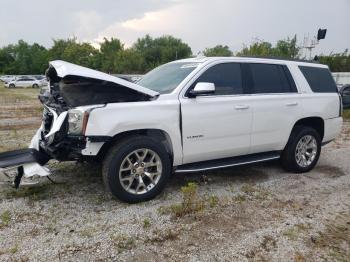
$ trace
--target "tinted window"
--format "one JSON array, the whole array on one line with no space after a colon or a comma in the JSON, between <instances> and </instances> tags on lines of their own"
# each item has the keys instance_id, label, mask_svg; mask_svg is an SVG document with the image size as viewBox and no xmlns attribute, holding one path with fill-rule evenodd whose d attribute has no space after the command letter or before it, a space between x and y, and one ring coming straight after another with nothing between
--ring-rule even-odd
<instances>
[{"instance_id":1,"label":"tinted window","mask_svg":"<svg viewBox=\"0 0 350 262\"><path fill-rule=\"evenodd\" d=\"M295 85L287 67L286 66L270 64L250 64L250 68L252 76L253 84L253 93L280 93L297 92Z\"/></svg>"},{"instance_id":2,"label":"tinted window","mask_svg":"<svg viewBox=\"0 0 350 262\"><path fill-rule=\"evenodd\" d=\"M207 82L215 84L215 95L222 95L243 94L242 82L241 69L239 63L224 63L213 66L206 71L197 79L192 88L199 82Z\"/></svg>"},{"instance_id":3,"label":"tinted window","mask_svg":"<svg viewBox=\"0 0 350 262\"><path fill-rule=\"evenodd\" d=\"M299 66L300 69L307 81L309 85L313 92L327 93L328 92L337 92L337 87L333 78L328 68L322 68L303 66Z\"/></svg>"}]
</instances>

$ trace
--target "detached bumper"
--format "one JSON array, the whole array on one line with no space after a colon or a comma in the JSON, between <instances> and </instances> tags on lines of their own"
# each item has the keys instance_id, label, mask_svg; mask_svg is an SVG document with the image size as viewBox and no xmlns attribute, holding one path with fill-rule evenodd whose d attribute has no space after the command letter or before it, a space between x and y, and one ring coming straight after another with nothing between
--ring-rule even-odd
<instances>
[{"instance_id":1,"label":"detached bumper","mask_svg":"<svg viewBox=\"0 0 350 262\"><path fill-rule=\"evenodd\" d=\"M34 149L28 148L30 149L24 149L7 152L0 154L0 172L7 177L9 183L12 184L17 188L21 182L22 177L29 178L36 176L47 176L51 174L48 169L42 166L50 159L47 155L38 151ZM12 170L17 170L17 174L8 174L6 173Z\"/></svg>"},{"instance_id":2,"label":"detached bumper","mask_svg":"<svg viewBox=\"0 0 350 262\"><path fill-rule=\"evenodd\" d=\"M0 168L8 168L30 163L37 163L41 165L42 165L46 164L49 159L47 155L40 152L34 149L30 148L26 149L24 149L6 152L4 153L0 153Z\"/></svg>"}]
</instances>

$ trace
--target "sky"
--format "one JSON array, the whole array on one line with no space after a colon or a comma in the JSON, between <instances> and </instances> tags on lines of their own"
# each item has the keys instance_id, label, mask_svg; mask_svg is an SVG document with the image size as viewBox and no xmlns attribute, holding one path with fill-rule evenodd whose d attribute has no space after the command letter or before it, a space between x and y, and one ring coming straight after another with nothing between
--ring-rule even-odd
<instances>
[{"instance_id":1,"label":"sky","mask_svg":"<svg viewBox=\"0 0 350 262\"><path fill-rule=\"evenodd\" d=\"M274 43L278 40L296 35L301 45L305 36L313 37L319 28L327 28L328 32L325 40L320 41L314 52L327 54L331 52L341 52L350 47L350 0L199 0L69 0L30 0L0 0L0 47L16 42L21 39L31 43L37 42L47 47L52 45L52 39L75 37L80 41L87 41L96 46L105 38L119 38L128 48L140 37L149 34L154 37L165 35L172 35L181 39L190 45L194 54L208 47L212 47L218 44L227 45L234 51L240 50L244 45L259 40L267 41Z\"/></svg>"}]
</instances>

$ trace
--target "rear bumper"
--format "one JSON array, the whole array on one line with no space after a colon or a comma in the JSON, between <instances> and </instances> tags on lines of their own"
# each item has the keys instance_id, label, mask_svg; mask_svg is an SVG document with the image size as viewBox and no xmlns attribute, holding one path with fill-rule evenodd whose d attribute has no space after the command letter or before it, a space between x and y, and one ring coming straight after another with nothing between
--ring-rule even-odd
<instances>
[{"instance_id":1,"label":"rear bumper","mask_svg":"<svg viewBox=\"0 0 350 262\"><path fill-rule=\"evenodd\" d=\"M325 143L335 139L341 132L342 128L343 121L342 117L335 117L337 118L333 118L324 120L324 137L322 142Z\"/></svg>"}]
</instances>

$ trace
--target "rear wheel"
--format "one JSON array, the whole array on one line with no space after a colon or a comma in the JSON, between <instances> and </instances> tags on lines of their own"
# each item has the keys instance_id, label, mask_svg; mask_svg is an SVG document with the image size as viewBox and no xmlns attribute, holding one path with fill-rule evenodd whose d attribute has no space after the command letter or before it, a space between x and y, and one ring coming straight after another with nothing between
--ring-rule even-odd
<instances>
[{"instance_id":1,"label":"rear wheel","mask_svg":"<svg viewBox=\"0 0 350 262\"><path fill-rule=\"evenodd\" d=\"M312 128L303 126L296 126L293 130L287 145L283 152L281 157L281 161L282 165L286 170L298 173L307 172L314 168L319 158L321 150L321 140L320 136L316 130Z\"/></svg>"},{"instance_id":2,"label":"rear wheel","mask_svg":"<svg viewBox=\"0 0 350 262\"><path fill-rule=\"evenodd\" d=\"M9 84L9 88L15 88L15 85L13 84Z\"/></svg>"},{"instance_id":3,"label":"rear wheel","mask_svg":"<svg viewBox=\"0 0 350 262\"><path fill-rule=\"evenodd\" d=\"M32 88L39 88L38 84L34 84L33 83Z\"/></svg>"},{"instance_id":4,"label":"rear wheel","mask_svg":"<svg viewBox=\"0 0 350 262\"><path fill-rule=\"evenodd\" d=\"M103 165L103 179L107 190L114 196L125 202L134 203L150 200L159 194L165 186L171 174L171 164L169 156L167 152L163 146L151 138L143 136L134 136L126 139L111 148L105 158Z\"/></svg>"}]
</instances>

